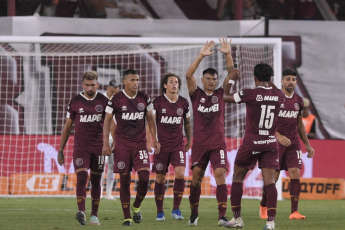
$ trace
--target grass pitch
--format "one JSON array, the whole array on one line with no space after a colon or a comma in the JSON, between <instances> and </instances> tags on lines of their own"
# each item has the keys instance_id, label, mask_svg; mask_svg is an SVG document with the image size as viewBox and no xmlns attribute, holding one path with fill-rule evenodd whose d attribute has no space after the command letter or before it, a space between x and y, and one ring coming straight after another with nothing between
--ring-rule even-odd
<instances>
[{"instance_id":1,"label":"grass pitch","mask_svg":"<svg viewBox=\"0 0 345 230\"><path fill-rule=\"evenodd\" d=\"M75 215L77 211L76 198L0 198L0 230L44 230L51 229L55 230L66 229L95 229L99 230L104 229L123 229L127 228L144 230L145 229L156 230L167 229L172 230L193 228L194 230L201 229L226 229L217 225L217 204L216 199L201 199L200 201L198 226L190 228L187 224L190 214L188 198L183 198L181 206L181 210L185 219L181 221L176 221L170 217L172 202L172 198L166 198L164 204L164 209L166 220L163 222L156 222L156 210L154 198L147 198L143 201L142 208L143 219L142 223L138 224L133 223L132 227L125 227L121 226L123 219L122 211L119 199L115 201L101 200L99 212L100 226L93 226L89 225L89 218L91 206L91 201L88 196L86 203L87 225L81 226L75 219ZM299 204L299 211L306 216L306 220L289 220L290 208L290 200L278 201L276 224L276 229L303 230L345 229L345 200L329 201L319 201L301 200ZM265 224L265 220L261 220L258 215L259 207L259 201L244 199L242 202L242 216L245 225L244 229L262 229ZM230 202L228 202L228 210L227 215L230 219L232 215L230 206Z\"/></svg>"}]
</instances>

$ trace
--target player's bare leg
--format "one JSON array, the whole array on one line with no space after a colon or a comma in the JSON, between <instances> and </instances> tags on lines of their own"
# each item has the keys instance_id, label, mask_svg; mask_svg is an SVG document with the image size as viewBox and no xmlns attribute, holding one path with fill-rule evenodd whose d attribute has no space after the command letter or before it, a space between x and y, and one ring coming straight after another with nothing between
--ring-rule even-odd
<instances>
[{"instance_id":1,"label":"player's bare leg","mask_svg":"<svg viewBox=\"0 0 345 230\"><path fill-rule=\"evenodd\" d=\"M180 204L183 196L185 184L184 175L185 171L185 167L179 166L175 168L175 179L173 191L174 195L173 208L171 215L175 220L183 220L184 218L181 213L180 209Z\"/></svg>"},{"instance_id":2,"label":"player's bare leg","mask_svg":"<svg viewBox=\"0 0 345 230\"><path fill-rule=\"evenodd\" d=\"M76 189L77 203L79 212L76 215L76 219L81 225L85 225L86 223L85 207L86 193L86 185L88 177L88 174L87 169L81 168L83 169L79 169L76 171L77 177L77 184Z\"/></svg>"},{"instance_id":3,"label":"player's bare leg","mask_svg":"<svg viewBox=\"0 0 345 230\"><path fill-rule=\"evenodd\" d=\"M139 223L142 221L142 217L141 210L140 211L141 204L144 199L146 195L148 190L149 174L150 174L149 169L143 168L144 169L139 169L137 173L139 178L136 198L134 202L132 207L133 213L133 219L135 223Z\"/></svg>"},{"instance_id":4,"label":"player's bare leg","mask_svg":"<svg viewBox=\"0 0 345 230\"><path fill-rule=\"evenodd\" d=\"M300 191L300 182L299 175L300 177L300 172L299 168L289 168L288 171L289 171L290 179L290 187L291 207L291 213L289 217L289 219L305 219L305 216L300 214L298 211L298 206Z\"/></svg>"},{"instance_id":5,"label":"player's bare leg","mask_svg":"<svg viewBox=\"0 0 345 230\"><path fill-rule=\"evenodd\" d=\"M92 206L90 222L91 225L100 225L100 223L98 219L98 210L100 201L101 189L101 184L100 184L102 176L102 173L96 172L91 171L90 175L91 185L92 187L91 192Z\"/></svg>"},{"instance_id":6,"label":"player's bare leg","mask_svg":"<svg viewBox=\"0 0 345 230\"><path fill-rule=\"evenodd\" d=\"M226 183L226 169L224 168L216 168L214 171L217 186L216 195L216 196L218 204L218 226L224 226L229 222L227 218L225 216L227 208L227 195L228 191Z\"/></svg>"},{"instance_id":7,"label":"player's bare leg","mask_svg":"<svg viewBox=\"0 0 345 230\"><path fill-rule=\"evenodd\" d=\"M165 220L163 208L164 199L165 189L165 178L166 174L156 173L156 178L154 190L156 206L157 208L157 216L156 220L159 221L163 221Z\"/></svg>"},{"instance_id":8,"label":"player's bare leg","mask_svg":"<svg viewBox=\"0 0 345 230\"><path fill-rule=\"evenodd\" d=\"M201 192L201 185L204 175L205 171L199 167L198 166L194 166L192 172L193 172L193 176L191 185L190 190L189 203L190 201L191 215L188 224L191 225L197 225L198 217L198 211L199 203Z\"/></svg>"}]
</instances>

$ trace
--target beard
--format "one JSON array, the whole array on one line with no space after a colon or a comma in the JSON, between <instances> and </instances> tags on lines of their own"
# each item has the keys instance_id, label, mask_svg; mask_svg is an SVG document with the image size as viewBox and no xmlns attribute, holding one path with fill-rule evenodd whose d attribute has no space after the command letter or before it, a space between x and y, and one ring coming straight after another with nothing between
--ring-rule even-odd
<instances>
[{"instance_id":1,"label":"beard","mask_svg":"<svg viewBox=\"0 0 345 230\"><path fill-rule=\"evenodd\" d=\"M89 97L93 97L95 94L95 92L93 91L87 91L86 93Z\"/></svg>"}]
</instances>

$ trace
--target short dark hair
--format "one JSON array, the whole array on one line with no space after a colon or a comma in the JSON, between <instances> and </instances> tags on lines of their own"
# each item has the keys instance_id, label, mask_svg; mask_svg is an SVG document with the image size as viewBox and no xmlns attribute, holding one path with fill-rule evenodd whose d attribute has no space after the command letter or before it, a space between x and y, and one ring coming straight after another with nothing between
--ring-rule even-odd
<instances>
[{"instance_id":1,"label":"short dark hair","mask_svg":"<svg viewBox=\"0 0 345 230\"><path fill-rule=\"evenodd\" d=\"M218 76L218 72L213 68L207 68L209 69L205 69L203 72L203 77L205 74L216 75Z\"/></svg>"},{"instance_id":2,"label":"short dark hair","mask_svg":"<svg viewBox=\"0 0 345 230\"><path fill-rule=\"evenodd\" d=\"M161 93L165 93L166 91L166 90L164 86L164 85L168 83L168 78L171 77L176 77L178 80L179 85L179 89L181 89L182 82L180 77L173 73L169 73L165 74L161 80L160 84L161 92Z\"/></svg>"},{"instance_id":3,"label":"short dark hair","mask_svg":"<svg viewBox=\"0 0 345 230\"><path fill-rule=\"evenodd\" d=\"M118 88L119 86L118 84L117 86L116 80L111 80L108 85L114 87L114 88Z\"/></svg>"},{"instance_id":4,"label":"short dark hair","mask_svg":"<svg viewBox=\"0 0 345 230\"><path fill-rule=\"evenodd\" d=\"M83 75L83 81L86 80L98 80L98 76L97 72L90 70L86 71Z\"/></svg>"},{"instance_id":5,"label":"short dark hair","mask_svg":"<svg viewBox=\"0 0 345 230\"><path fill-rule=\"evenodd\" d=\"M271 66L265 63L259 63L261 64L257 64L254 68L254 76L260 81L270 81L272 76L274 75L274 72Z\"/></svg>"},{"instance_id":6,"label":"short dark hair","mask_svg":"<svg viewBox=\"0 0 345 230\"><path fill-rule=\"evenodd\" d=\"M297 72L293 70L289 69L287 69L283 71L282 75L283 79L285 76L293 75L291 76L297 76Z\"/></svg>"},{"instance_id":7,"label":"short dark hair","mask_svg":"<svg viewBox=\"0 0 345 230\"><path fill-rule=\"evenodd\" d=\"M135 75L138 75L138 72L136 70L132 69L129 69L125 70L125 71L123 75L123 78L126 78L124 77L131 74Z\"/></svg>"}]
</instances>

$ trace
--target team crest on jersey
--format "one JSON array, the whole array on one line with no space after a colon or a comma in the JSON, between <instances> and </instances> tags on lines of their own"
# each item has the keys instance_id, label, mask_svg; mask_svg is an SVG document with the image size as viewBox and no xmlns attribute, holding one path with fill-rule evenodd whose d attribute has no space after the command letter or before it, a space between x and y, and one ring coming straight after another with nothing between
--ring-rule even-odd
<instances>
[{"instance_id":1,"label":"team crest on jersey","mask_svg":"<svg viewBox=\"0 0 345 230\"><path fill-rule=\"evenodd\" d=\"M102 112L103 110L103 106L101 105L97 105L95 108L96 111L98 112Z\"/></svg>"},{"instance_id":2,"label":"team crest on jersey","mask_svg":"<svg viewBox=\"0 0 345 230\"><path fill-rule=\"evenodd\" d=\"M263 99L262 95L258 95L257 94L256 101L263 101Z\"/></svg>"},{"instance_id":3,"label":"team crest on jersey","mask_svg":"<svg viewBox=\"0 0 345 230\"><path fill-rule=\"evenodd\" d=\"M177 114L180 116L184 115L183 114L183 110L180 108L177 109Z\"/></svg>"},{"instance_id":4,"label":"team crest on jersey","mask_svg":"<svg viewBox=\"0 0 345 230\"><path fill-rule=\"evenodd\" d=\"M125 163L122 161L118 162L117 165L118 169L120 169L121 170L125 168Z\"/></svg>"},{"instance_id":5,"label":"team crest on jersey","mask_svg":"<svg viewBox=\"0 0 345 230\"><path fill-rule=\"evenodd\" d=\"M83 159L82 158L78 158L75 160L75 164L78 166L84 165L83 164Z\"/></svg>"},{"instance_id":6,"label":"team crest on jersey","mask_svg":"<svg viewBox=\"0 0 345 230\"><path fill-rule=\"evenodd\" d=\"M137 106L137 108L141 111L143 111L145 109L145 105L143 103L139 103Z\"/></svg>"},{"instance_id":7,"label":"team crest on jersey","mask_svg":"<svg viewBox=\"0 0 345 230\"><path fill-rule=\"evenodd\" d=\"M160 171L163 170L163 164L162 163L158 163L156 166L156 169Z\"/></svg>"},{"instance_id":8,"label":"team crest on jersey","mask_svg":"<svg viewBox=\"0 0 345 230\"><path fill-rule=\"evenodd\" d=\"M162 113L166 113L166 109L162 109Z\"/></svg>"},{"instance_id":9,"label":"team crest on jersey","mask_svg":"<svg viewBox=\"0 0 345 230\"><path fill-rule=\"evenodd\" d=\"M201 98L200 102L203 103L205 102L205 98Z\"/></svg>"},{"instance_id":10,"label":"team crest on jersey","mask_svg":"<svg viewBox=\"0 0 345 230\"><path fill-rule=\"evenodd\" d=\"M295 109L298 110L300 109L298 108L300 108L298 103L295 103L294 106Z\"/></svg>"},{"instance_id":11,"label":"team crest on jersey","mask_svg":"<svg viewBox=\"0 0 345 230\"><path fill-rule=\"evenodd\" d=\"M79 113L84 113L84 112L83 108L79 108Z\"/></svg>"},{"instance_id":12,"label":"team crest on jersey","mask_svg":"<svg viewBox=\"0 0 345 230\"><path fill-rule=\"evenodd\" d=\"M214 103L218 103L218 97L216 96L212 96L211 102Z\"/></svg>"}]
</instances>

